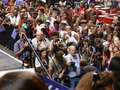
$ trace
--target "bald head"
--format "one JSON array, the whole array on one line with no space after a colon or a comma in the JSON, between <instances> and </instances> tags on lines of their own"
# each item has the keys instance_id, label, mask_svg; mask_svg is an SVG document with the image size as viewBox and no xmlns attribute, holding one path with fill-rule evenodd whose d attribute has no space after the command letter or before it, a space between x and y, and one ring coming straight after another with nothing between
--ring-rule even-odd
<instances>
[{"instance_id":1,"label":"bald head","mask_svg":"<svg viewBox=\"0 0 120 90\"><path fill-rule=\"evenodd\" d=\"M76 49L75 46L71 45L69 48L69 50Z\"/></svg>"},{"instance_id":2,"label":"bald head","mask_svg":"<svg viewBox=\"0 0 120 90\"><path fill-rule=\"evenodd\" d=\"M43 34L43 32L41 31L37 31L36 34L37 35L41 34L42 36Z\"/></svg>"},{"instance_id":3,"label":"bald head","mask_svg":"<svg viewBox=\"0 0 120 90\"><path fill-rule=\"evenodd\" d=\"M73 56L75 56L76 52L76 47L72 45L72 46L69 47L69 53Z\"/></svg>"},{"instance_id":4,"label":"bald head","mask_svg":"<svg viewBox=\"0 0 120 90\"><path fill-rule=\"evenodd\" d=\"M43 32L39 31L37 33L36 31L36 36L38 40L42 40L43 38Z\"/></svg>"}]
</instances>

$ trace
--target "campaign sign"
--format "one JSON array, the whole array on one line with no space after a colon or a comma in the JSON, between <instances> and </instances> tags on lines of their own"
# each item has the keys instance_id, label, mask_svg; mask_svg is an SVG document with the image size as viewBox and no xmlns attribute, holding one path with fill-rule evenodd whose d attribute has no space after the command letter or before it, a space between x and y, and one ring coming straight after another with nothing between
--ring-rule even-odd
<instances>
[{"instance_id":1,"label":"campaign sign","mask_svg":"<svg viewBox=\"0 0 120 90\"><path fill-rule=\"evenodd\" d=\"M22 0L16 0L16 4L17 6L25 4L24 3L24 1Z\"/></svg>"},{"instance_id":2,"label":"campaign sign","mask_svg":"<svg viewBox=\"0 0 120 90\"><path fill-rule=\"evenodd\" d=\"M37 73L46 83L48 85L48 89L51 90L70 90L70 89L56 82L49 79L44 76L39 74L40 73Z\"/></svg>"},{"instance_id":3,"label":"campaign sign","mask_svg":"<svg viewBox=\"0 0 120 90\"><path fill-rule=\"evenodd\" d=\"M5 28L3 24L1 27L0 25L0 32L3 32L7 30Z\"/></svg>"},{"instance_id":4,"label":"campaign sign","mask_svg":"<svg viewBox=\"0 0 120 90\"><path fill-rule=\"evenodd\" d=\"M18 33L18 30L16 33L16 28L14 28L13 33L12 31L11 37L15 40Z\"/></svg>"},{"instance_id":5,"label":"campaign sign","mask_svg":"<svg viewBox=\"0 0 120 90\"><path fill-rule=\"evenodd\" d=\"M1 1L5 3L6 4L8 4L9 0L0 0Z\"/></svg>"},{"instance_id":6,"label":"campaign sign","mask_svg":"<svg viewBox=\"0 0 120 90\"><path fill-rule=\"evenodd\" d=\"M94 0L88 0L89 3L94 3L96 1Z\"/></svg>"}]
</instances>

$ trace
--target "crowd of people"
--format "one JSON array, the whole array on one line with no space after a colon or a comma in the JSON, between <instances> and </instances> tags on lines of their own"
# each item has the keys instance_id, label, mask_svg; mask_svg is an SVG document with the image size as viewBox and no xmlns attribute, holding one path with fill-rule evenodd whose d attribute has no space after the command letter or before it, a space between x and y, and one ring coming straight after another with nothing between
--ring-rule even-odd
<instances>
[{"instance_id":1,"label":"crowd of people","mask_svg":"<svg viewBox=\"0 0 120 90\"><path fill-rule=\"evenodd\" d=\"M74 90L80 80L85 80L85 78L81 79L83 75L91 71L96 71L91 73L90 76L97 76L98 78L105 73L105 77L110 77L110 82L108 79L109 84L113 83L114 81L113 77L111 77L113 73L108 72L111 61L114 56L120 55L120 27L119 17L115 16L111 24L107 24L102 22L99 22L98 17L98 13L95 7L96 5L104 6L104 1L100 0L94 3L88 3L88 0L81 0L80 6L76 6L72 0L60 0L59 3L55 4L46 3L42 1L25 0L23 5L17 6L14 0L13 1L9 0L11 1L8 5L0 1L0 31L4 31L9 26L14 27L18 33L19 39L15 42L14 46L14 50L16 57L20 60L25 61L29 61L31 68L32 66L32 61L34 61L35 70L46 76L47 76L43 69L41 64L39 62L38 58L33 55L32 50L28 42L30 42L45 67L49 73L50 77L54 80L62 84L67 86L73 90ZM119 15L119 4L111 12ZM81 81L77 88L82 87ZM27 41L24 35L25 33L29 40ZM90 90L96 90L97 86ZM96 73L103 72L99 74L101 75L96 75ZM107 76L109 73L111 76ZM82 90L88 90L87 88ZM24 67L24 62L23 65ZM113 66L111 69L112 70Z\"/></svg>"}]
</instances>

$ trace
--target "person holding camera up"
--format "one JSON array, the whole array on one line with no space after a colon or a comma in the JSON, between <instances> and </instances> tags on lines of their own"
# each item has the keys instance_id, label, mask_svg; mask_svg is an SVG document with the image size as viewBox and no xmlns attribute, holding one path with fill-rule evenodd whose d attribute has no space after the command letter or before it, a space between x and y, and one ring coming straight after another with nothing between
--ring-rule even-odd
<instances>
[{"instance_id":1,"label":"person holding camera up","mask_svg":"<svg viewBox=\"0 0 120 90\"><path fill-rule=\"evenodd\" d=\"M18 59L23 60L23 67L24 65L24 61L29 62L30 62L31 68L32 66L32 60L31 62L32 53L29 45L28 44L28 43L25 39L24 35L22 34L26 34L26 31L24 29L20 29L22 30L19 30L19 35L20 39L16 42L15 41L14 47L14 51ZM30 40L28 37L29 42L32 44L31 38Z\"/></svg>"},{"instance_id":2,"label":"person holding camera up","mask_svg":"<svg viewBox=\"0 0 120 90\"><path fill-rule=\"evenodd\" d=\"M40 55L40 51L44 48L49 49L49 40L46 38L44 38L44 35L42 31L38 31L37 33L36 31L36 37L32 39L32 41L34 48L38 55L39 53Z\"/></svg>"},{"instance_id":3,"label":"person holding camera up","mask_svg":"<svg viewBox=\"0 0 120 90\"><path fill-rule=\"evenodd\" d=\"M66 52L67 50L67 48L65 42L60 38L59 37L59 33L58 32L54 32L53 35L53 40L51 40L50 45L50 50L53 55L58 51Z\"/></svg>"},{"instance_id":4,"label":"person holding camera up","mask_svg":"<svg viewBox=\"0 0 120 90\"><path fill-rule=\"evenodd\" d=\"M80 61L84 59L80 59L82 58L80 55L76 54L76 47L72 45L72 46L69 47L69 53L71 53L67 55L68 71L69 81L69 88L70 86L71 90L74 90L76 86L80 79Z\"/></svg>"},{"instance_id":5,"label":"person holding camera up","mask_svg":"<svg viewBox=\"0 0 120 90\"><path fill-rule=\"evenodd\" d=\"M94 66L97 67L98 70L101 71L103 70L102 67L103 54L103 50L104 48L102 44L102 42L100 38L95 38L94 43L95 41L95 55L93 59L92 58L91 63L94 62Z\"/></svg>"},{"instance_id":6,"label":"person holding camera up","mask_svg":"<svg viewBox=\"0 0 120 90\"><path fill-rule=\"evenodd\" d=\"M63 52L59 51L57 52L56 52L54 57L50 59L49 64L49 73L53 80L54 80L62 84L64 84L64 78L65 72L67 68L67 62L65 58L63 56Z\"/></svg>"}]
</instances>

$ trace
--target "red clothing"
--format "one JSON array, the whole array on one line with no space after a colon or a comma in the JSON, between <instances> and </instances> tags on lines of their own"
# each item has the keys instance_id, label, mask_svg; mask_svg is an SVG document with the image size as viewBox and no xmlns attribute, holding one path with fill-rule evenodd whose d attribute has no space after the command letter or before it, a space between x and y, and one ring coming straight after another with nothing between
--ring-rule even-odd
<instances>
[{"instance_id":1,"label":"red clothing","mask_svg":"<svg viewBox=\"0 0 120 90\"><path fill-rule=\"evenodd\" d=\"M116 12L118 13L116 14L120 15L120 10Z\"/></svg>"},{"instance_id":2,"label":"red clothing","mask_svg":"<svg viewBox=\"0 0 120 90\"><path fill-rule=\"evenodd\" d=\"M38 10L39 9L43 9L45 13L45 8L42 6L35 8Z\"/></svg>"},{"instance_id":3,"label":"red clothing","mask_svg":"<svg viewBox=\"0 0 120 90\"><path fill-rule=\"evenodd\" d=\"M72 14L73 15L77 14L77 12L75 11L73 11Z\"/></svg>"},{"instance_id":4,"label":"red clothing","mask_svg":"<svg viewBox=\"0 0 120 90\"><path fill-rule=\"evenodd\" d=\"M113 9L111 13L114 14L118 13L117 12L116 8L114 9Z\"/></svg>"},{"instance_id":5,"label":"red clothing","mask_svg":"<svg viewBox=\"0 0 120 90\"><path fill-rule=\"evenodd\" d=\"M79 12L78 13L80 16L81 12L85 12L86 10L86 8L80 8Z\"/></svg>"},{"instance_id":6,"label":"red clothing","mask_svg":"<svg viewBox=\"0 0 120 90\"><path fill-rule=\"evenodd\" d=\"M63 19L60 21L66 21L68 24L68 20L66 19L67 20Z\"/></svg>"},{"instance_id":7,"label":"red clothing","mask_svg":"<svg viewBox=\"0 0 120 90\"><path fill-rule=\"evenodd\" d=\"M70 19L70 12L71 11L67 10L68 16Z\"/></svg>"},{"instance_id":8,"label":"red clothing","mask_svg":"<svg viewBox=\"0 0 120 90\"><path fill-rule=\"evenodd\" d=\"M46 30L50 37L52 37L52 35L54 31L51 29L48 30L50 31Z\"/></svg>"}]
</instances>

